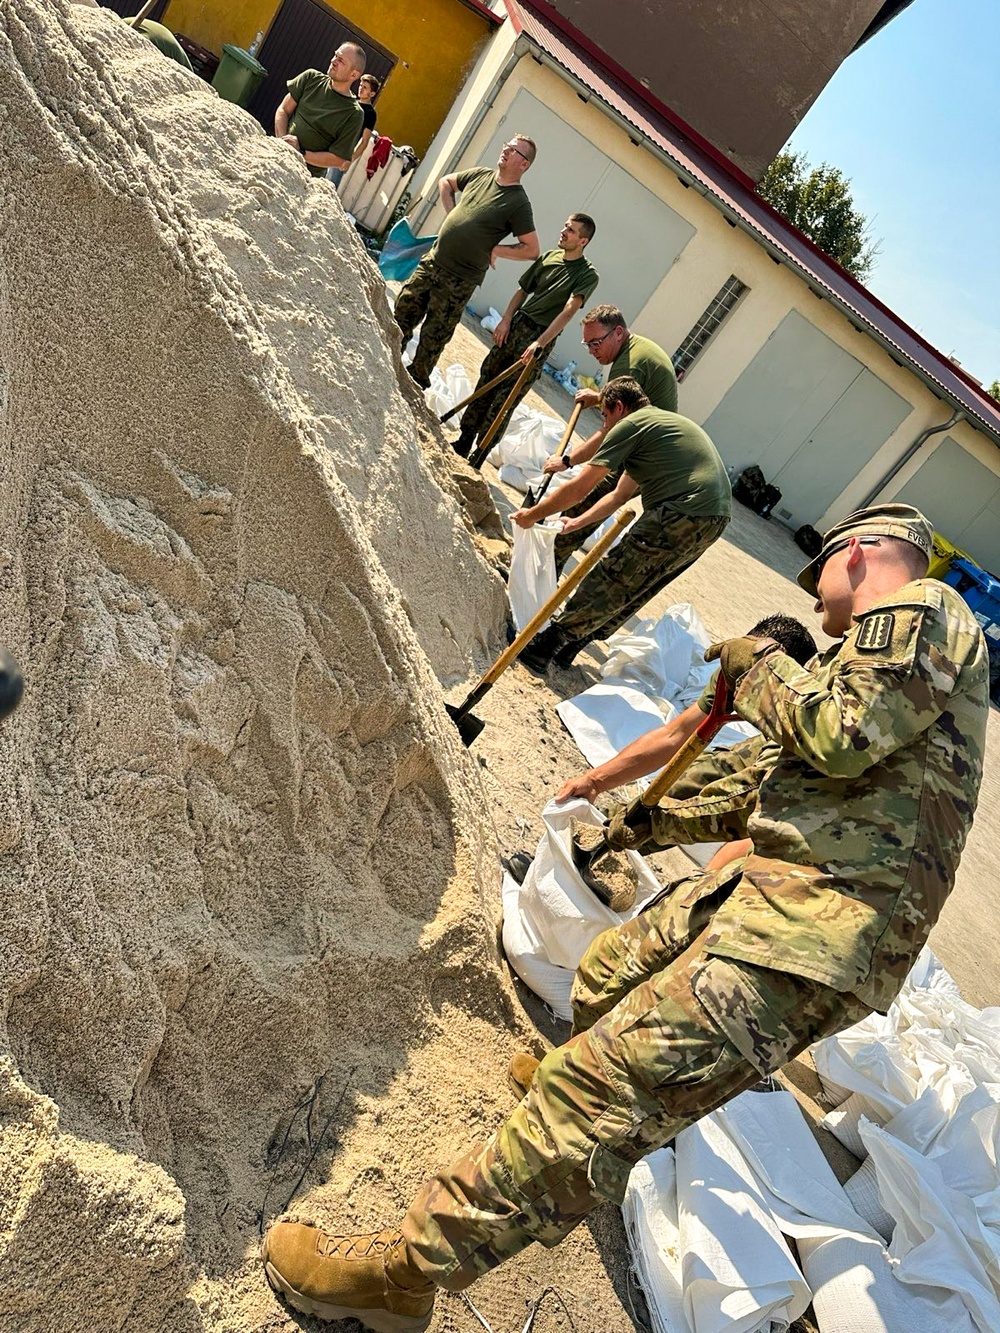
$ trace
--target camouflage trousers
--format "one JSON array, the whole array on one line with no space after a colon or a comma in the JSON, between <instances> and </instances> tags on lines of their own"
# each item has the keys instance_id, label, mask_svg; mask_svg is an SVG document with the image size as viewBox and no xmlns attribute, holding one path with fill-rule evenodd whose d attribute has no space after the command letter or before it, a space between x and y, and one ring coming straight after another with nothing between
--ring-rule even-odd
<instances>
[{"instance_id":1,"label":"camouflage trousers","mask_svg":"<svg viewBox=\"0 0 1000 1333\"><path fill-rule=\"evenodd\" d=\"M513 317L508 335L502 346L492 346L481 366L476 388L486 383L519 360L520 356L544 329L518 312ZM461 435L467 439L481 438L492 424L518 379L515 374L465 409L461 419ZM494 438L499 439L505 431L515 408L541 374L544 364L553 344L551 342L535 361L517 397L507 410Z\"/></svg>"},{"instance_id":2,"label":"camouflage trousers","mask_svg":"<svg viewBox=\"0 0 1000 1333\"><path fill-rule=\"evenodd\" d=\"M480 281L460 278L439 267L434 261L424 258L399 292L394 309L394 317L401 330L404 348L418 324L422 324L420 337L410 372L414 380L425 388L429 385L431 373L459 322L463 311Z\"/></svg>"},{"instance_id":3,"label":"camouflage trousers","mask_svg":"<svg viewBox=\"0 0 1000 1333\"><path fill-rule=\"evenodd\" d=\"M405 1216L402 1227L414 1262L440 1287L459 1291L535 1241L553 1247L601 1203L620 1204L632 1166L649 1152L672 1141L681 1130L787 1062L814 1041L857 1022L870 1011L859 1000L794 975L714 957L705 948L712 916L739 880L741 861L711 875L698 874L673 886L635 920L598 937L581 962L574 988L575 1036L544 1058L525 1099L494 1135L425 1184Z\"/></svg>"},{"instance_id":4,"label":"camouflage trousers","mask_svg":"<svg viewBox=\"0 0 1000 1333\"><path fill-rule=\"evenodd\" d=\"M606 553L581 583L564 608L552 618L552 624L574 642L584 643L596 638L607 638L659 591L696 561L722 534L730 519L720 516L690 516L677 513L668 504L644 512L619 543ZM559 542L555 544L558 570Z\"/></svg>"}]
</instances>

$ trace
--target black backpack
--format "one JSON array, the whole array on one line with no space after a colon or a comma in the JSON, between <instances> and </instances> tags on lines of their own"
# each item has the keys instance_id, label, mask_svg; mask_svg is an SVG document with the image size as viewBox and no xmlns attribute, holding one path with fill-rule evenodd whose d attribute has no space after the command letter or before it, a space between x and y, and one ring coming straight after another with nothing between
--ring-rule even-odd
<instances>
[{"instance_id":1,"label":"black backpack","mask_svg":"<svg viewBox=\"0 0 1000 1333\"><path fill-rule=\"evenodd\" d=\"M772 510L782 497L782 492L775 486L767 483L759 466L751 465L738 476L732 488L733 497L763 518L769 518Z\"/></svg>"}]
</instances>

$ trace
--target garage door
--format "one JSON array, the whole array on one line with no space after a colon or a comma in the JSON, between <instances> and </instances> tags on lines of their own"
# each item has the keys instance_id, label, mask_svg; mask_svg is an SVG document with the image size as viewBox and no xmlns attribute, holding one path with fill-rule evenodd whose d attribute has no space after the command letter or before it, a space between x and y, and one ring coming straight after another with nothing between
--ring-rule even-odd
<instances>
[{"instance_id":1,"label":"garage door","mask_svg":"<svg viewBox=\"0 0 1000 1333\"><path fill-rule=\"evenodd\" d=\"M966 551L983 567L1000 576L1000 477L976 459L949 435L945 437L927 460L894 498L910 503L921 509L948 540Z\"/></svg>"},{"instance_id":2,"label":"garage door","mask_svg":"<svg viewBox=\"0 0 1000 1333\"><path fill-rule=\"evenodd\" d=\"M601 283L592 301L617 304L628 319L633 319L661 282L696 229L530 93L521 88L480 158L483 164L495 164L502 144L517 132L529 135L538 144L538 158L522 181L531 201L542 250L555 248L562 225L570 213L580 211L594 216L598 230L586 253L600 273ZM503 260L487 276L473 297L473 307L483 315L490 306L503 311L524 267ZM584 373L596 374L599 367L580 344L579 325L575 323L562 334L553 359L560 367L573 358Z\"/></svg>"},{"instance_id":3,"label":"garage door","mask_svg":"<svg viewBox=\"0 0 1000 1333\"><path fill-rule=\"evenodd\" d=\"M797 312L789 312L703 425L728 463L741 468L755 462L783 494L775 515L789 525L814 524L911 411L911 405Z\"/></svg>"}]
</instances>

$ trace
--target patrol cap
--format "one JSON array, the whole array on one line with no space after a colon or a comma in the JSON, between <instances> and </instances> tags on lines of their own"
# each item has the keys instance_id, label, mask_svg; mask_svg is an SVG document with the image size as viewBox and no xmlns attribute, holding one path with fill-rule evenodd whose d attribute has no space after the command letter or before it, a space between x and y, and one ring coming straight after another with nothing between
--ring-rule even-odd
<instances>
[{"instance_id":1,"label":"patrol cap","mask_svg":"<svg viewBox=\"0 0 1000 1333\"><path fill-rule=\"evenodd\" d=\"M814 598L817 594L816 580L824 562L833 551L842 547L852 537L891 537L908 542L918 548L930 559L934 530L932 525L920 511L909 505L901 503L887 503L852 512L826 532L820 553L797 575L797 582Z\"/></svg>"}]
</instances>

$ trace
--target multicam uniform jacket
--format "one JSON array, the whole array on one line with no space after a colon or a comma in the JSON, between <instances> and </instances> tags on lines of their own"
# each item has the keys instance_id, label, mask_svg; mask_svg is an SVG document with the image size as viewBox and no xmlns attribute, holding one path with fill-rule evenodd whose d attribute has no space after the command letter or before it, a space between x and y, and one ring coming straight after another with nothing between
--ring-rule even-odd
<instances>
[{"instance_id":1,"label":"multicam uniform jacket","mask_svg":"<svg viewBox=\"0 0 1000 1333\"><path fill-rule=\"evenodd\" d=\"M722 754L713 775L709 755L700 760L699 776L706 785L688 800L668 799L652 814L654 840L666 844L750 836L755 844L733 893L714 915L707 952L810 978L846 993L883 1012L889 1007L950 893L974 813L981 779L988 701L988 660L982 633L961 597L936 579L909 583L859 616L842 643L802 667L780 652L758 662L741 682L734 701L739 714L759 728L763 736Z\"/></svg>"}]
</instances>

